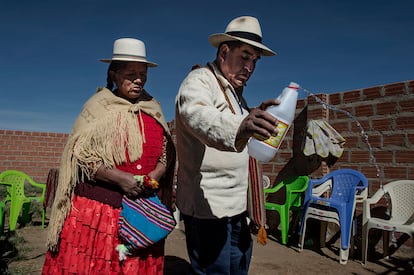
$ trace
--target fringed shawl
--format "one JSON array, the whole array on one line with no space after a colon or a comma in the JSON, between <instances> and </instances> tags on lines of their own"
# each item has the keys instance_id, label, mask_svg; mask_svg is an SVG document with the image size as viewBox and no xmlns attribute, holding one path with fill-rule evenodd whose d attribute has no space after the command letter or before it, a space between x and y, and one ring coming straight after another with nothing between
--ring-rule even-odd
<instances>
[{"instance_id":1,"label":"fringed shawl","mask_svg":"<svg viewBox=\"0 0 414 275\"><path fill-rule=\"evenodd\" d=\"M86 178L91 179L91 167L102 164L107 168L112 168L116 165L127 161L126 152L128 152L130 161L134 161L140 158L142 154L142 145L145 141L145 134L139 125L137 118L140 118L140 111L150 115L162 125L170 140L167 158L172 162L165 176L166 184L160 183L165 190L161 190L161 198L166 205L171 205L170 199L171 195L172 178L175 161L175 151L168 126L165 120L159 103L145 91L137 103L133 104L126 100L115 95L109 90L101 87L85 104L74 125L63 152L59 173L59 179L50 219L47 241L47 248L52 251L57 251L60 233L66 218L71 208L71 202L76 184Z\"/></svg>"}]
</instances>

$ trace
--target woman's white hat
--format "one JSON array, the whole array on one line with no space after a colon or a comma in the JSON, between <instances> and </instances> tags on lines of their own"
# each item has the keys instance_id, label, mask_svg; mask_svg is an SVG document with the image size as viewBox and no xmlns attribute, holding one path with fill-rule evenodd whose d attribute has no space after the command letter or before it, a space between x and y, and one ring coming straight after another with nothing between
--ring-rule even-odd
<instances>
[{"instance_id":1,"label":"woman's white hat","mask_svg":"<svg viewBox=\"0 0 414 275\"><path fill-rule=\"evenodd\" d=\"M262 43L262 33L260 25L258 19L254 17L250 16L242 16L234 19L228 24L226 28L225 33L221 33L210 35L208 39L211 45L217 48L222 42L229 41L233 41L237 40L258 48L263 50L262 55L267 56L272 56L277 54Z\"/></svg>"},{"instance_id":2,"label":"woman's white hat","mask_svg":"<svg viewBox=\"0 0 414 275\"><path fill-rule=\"evenodd\" d=\"M112 59L101 59L102 62L109 63L112 61L132 61L146 63L150 67L156 67L158 64L151 62L146 59L146 53L145 44L141 40L130 38L121 38L114 41L113 52Z\"/></svg>"}]
</instances>

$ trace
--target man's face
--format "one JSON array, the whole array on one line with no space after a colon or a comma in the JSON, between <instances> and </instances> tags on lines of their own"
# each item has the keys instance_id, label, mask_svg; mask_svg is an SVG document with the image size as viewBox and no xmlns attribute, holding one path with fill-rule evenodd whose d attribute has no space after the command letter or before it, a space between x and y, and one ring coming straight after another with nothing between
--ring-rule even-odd
<instances>
[{"instance_id":1,"label":"man's face","mask_svg":"<svg viewBox=\"0 0 414 275\"><path fill-rule=\"evenodd\" d=\"M220 52L221 68L222 73L235 89L237 89L244 86L252 74L255 68L257 62L260 58L260 52L253 47L247 44L242 44L242 46L235 48L231 50L228 45L224 44Z\"/></svg>"}]
</instances>

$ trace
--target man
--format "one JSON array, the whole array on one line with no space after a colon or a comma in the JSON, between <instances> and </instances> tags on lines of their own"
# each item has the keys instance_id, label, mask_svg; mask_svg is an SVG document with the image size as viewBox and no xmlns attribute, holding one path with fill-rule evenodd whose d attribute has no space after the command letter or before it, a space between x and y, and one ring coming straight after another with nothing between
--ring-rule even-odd
<instances>
[{"instance_id":1,"label":"man","mask_svg":"<svg viewBox=\"0 0 414 275\"><path fill-rule=\"evenodd\" d=\"M252 241L246 218L249 158L246 146L248 139L255 133L268 137L275 133L276 119L264 110L269 106L279 104L277 100L269 100L262 103L259 108L249 109L242 95L244 86L252 74L260 57L276 54L261 42L262 36L260 24L256 18L249 16L243 16L234 19L228 24L225 33L214 34L209 37L209 43L218 48L216 59L203 68L194 69L183 81L176 98L176 126L177 150L179 165L177 177L177 204L184 221L188 254L191 262L191 270L193 274L248 274L248 270L252 251Z\"/></svg>"}]
</instances>

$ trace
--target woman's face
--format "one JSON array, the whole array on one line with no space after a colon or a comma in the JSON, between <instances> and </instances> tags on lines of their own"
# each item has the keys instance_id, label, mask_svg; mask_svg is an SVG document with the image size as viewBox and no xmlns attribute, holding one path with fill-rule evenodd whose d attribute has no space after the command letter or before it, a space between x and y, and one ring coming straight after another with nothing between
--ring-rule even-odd
<instances>
[{"instance_id":1,"label":"woman's face","mask_svg":"<svg viewBox=\"0 0 414 275\"><path fill-rule=\"evenodd\" d=\"M119 70L116 72L112 71L112 78L116 85L118 89L118 96L127 100L133 101L139 97L144 88L144 86L147 80L147 64L140 62L128 62L124 68Z\"/></svg>"}]
</instances>

